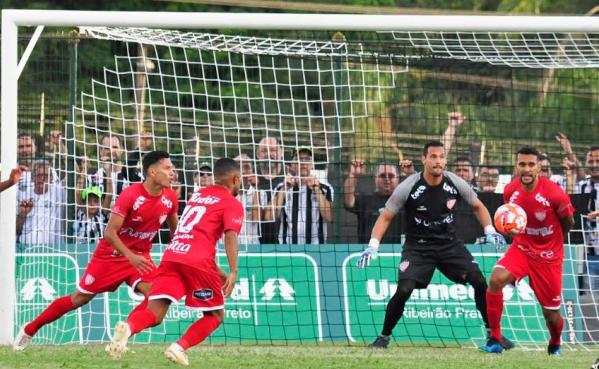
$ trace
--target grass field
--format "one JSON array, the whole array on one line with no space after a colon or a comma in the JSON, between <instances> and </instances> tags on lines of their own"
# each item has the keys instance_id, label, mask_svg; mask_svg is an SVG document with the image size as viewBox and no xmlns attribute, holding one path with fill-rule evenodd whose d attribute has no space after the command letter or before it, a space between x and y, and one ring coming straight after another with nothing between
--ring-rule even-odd
<instances>
[{"instance_id":1,"label":"grass field","mask_svg":"<svg viewBox=\"0 0 599 369\"><path fill-rule=\"evenodd\" d=\"M245 368L319 369L323 368L430 369L471 369L478 368L501 369L532 369L536 368L569 369L589 369L599 354L596 350L565 351L560 358L548 357L544 352L536 351L513 350L500 355L492 354L484 354L472 348L439 348L395 347L385 350L371 350L361 346L251 346L235 345L209 346L205 345L193 349L189 352L190 368ZM167 345L135 345L131 347L134 353L129 353L120 361L111 360L100 345L71 345L69 346L34 346L24 352L14 353L11 348L4 346L0 347L0 368L31 368L39 369L62 368L120 368L135 369L174 368L178 366L167 361L161 353Z\"/></svg>"}]
</instances>

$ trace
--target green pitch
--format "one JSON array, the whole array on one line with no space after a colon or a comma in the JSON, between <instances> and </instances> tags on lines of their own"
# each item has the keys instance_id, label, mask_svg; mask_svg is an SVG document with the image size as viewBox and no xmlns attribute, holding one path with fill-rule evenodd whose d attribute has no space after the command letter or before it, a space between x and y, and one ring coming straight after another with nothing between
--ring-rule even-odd
<instances>
[{"instance_id":1,"label":"green pitch","mask_svg":"<svg viewBox=\"0 0 599 369\"><path fill-rule=\"evenodd\" d=\"M334 346L325 344L321 346L257 346L237 345L201 346L189 351L190 368L210 368L311 369L335 368L418 369L472 369L476 368L503 369L560 369L589 369L599 354L595 348L591 351L580 349L576 351L565 349L562 357L558 358L548 357L544 352L515 350L500 355L480 353L473 348L443 348L393 347L389 349L373 351L362 346ZM29 368L33 369L68 368L107 368L145 369L174 368L179 367L165 360L162 352L166 347L166 345L134 345L130 347L135 353L129 353L120 361L112 361L101 345L33 346L24 352L14 353L11 348L4 346L0 347L0 369Z\"/></svg>"}]
</instances>

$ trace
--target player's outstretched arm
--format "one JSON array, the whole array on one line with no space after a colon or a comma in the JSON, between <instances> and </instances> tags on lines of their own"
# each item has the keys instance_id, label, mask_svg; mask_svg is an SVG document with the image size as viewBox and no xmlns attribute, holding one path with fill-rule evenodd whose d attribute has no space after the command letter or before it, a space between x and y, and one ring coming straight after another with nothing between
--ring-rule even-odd
<instances>
[{"instance_id":1,"label":"player's outstretched arm","mask_svg":"<svg viewBox=\"0 0 599 369\"><path fill-rule=\"evenodd\" d=\"M140 274L146 274L152 271L153 265L149 260L142 256L134 253L126 246L124 244L118 235L118 233L124 222L124 218L118 214L112 213L105 230L105 238L114 249L127 258Z\"/></svg>"},{"instance_id":2,"label":"player's outstretched arm","mask_svg":"<svg viewBox=\"0 0 599 369\"><path fill-rule=\"evenodd\" d=\"M231 230L225 231L225 251L227 256L229 267L229 274L223 286L224 296L228 298L231 294L236 283L238 272L238 237L237 232Z\"/></svg>"}]
</instances>

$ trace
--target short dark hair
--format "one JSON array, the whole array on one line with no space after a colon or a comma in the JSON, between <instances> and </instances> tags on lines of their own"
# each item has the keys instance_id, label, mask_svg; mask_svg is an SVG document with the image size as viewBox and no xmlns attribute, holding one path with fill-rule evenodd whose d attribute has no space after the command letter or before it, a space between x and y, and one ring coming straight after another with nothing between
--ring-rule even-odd
<instances>
[{"instance_id":1,"label":"short dark hair","mask_svg":"<svg viewBox=\"0 0 599 369\"><path fill-rule=\"evenodd\" d=\"M530 146L523 146L517 151L516 155L534 155L538 158L537 159L541 158L539 153L534 147Z\"/></svg>"},{"instance_id":2,"label":"short dark hair","mask_svg":"<svg viewBox=\"0 0 599 369\"><path fill-rule=\"evenodd\" d=\"M169 153L162 151L152 151L146 154L145 154L142 160L142 169L145 177L146 175L147 177L147 171L149 167L157 163L161 160L170 158L170 157Z\"/></svg>"},{"instance_id":3,"label":"short dark hair","mask_svg":"<svg viewBox=\"0 0 599 369\"><path fill-rule=\"evenodd\" d=\"M431 141L430 141L425 144L423 150L423 155L426 156L430 147L444 147L444 145L441 141L435 140Z\"/></svg>"},{"instance_id":4,"label":"short dark hair","mask_svg":"<svg viewBox=\"0 0 599 369\"><path fill-rule=\"evenodd\" d=\"M453 161L454 165L455 165L459 162L468 162L470 166L472 166L474 165L472 161L469 157L465 156L459 156Z\"/></svg>"},{"instance_id":5,"label":"short dark hair","mask_svg":"<svg viewBox=\"0 0 599 369\"><path fill-rule=\"evenodd\" d=\"M599 150L599 146L591 146L588 151L589 152L590 152L594 151Z\"/></svg>"},{"instance_id":6,"label":"short dark hair","mask_svg":"<svg viewBox=\"0 0 599 369\"><path fill-rule=\"evenodd\" d=\"M213 173L216 178L221 178L227 175L232 172L240 172L240 166L238 162L231 158L224 157L226 158L221 158L216 161L213 169Z\"/></svg>"},{"instance_id":7,"label":"short dark hair","mask_svg":"<svg viewBox=\"0 0 599 369\"><path fill-rule=\"evenodd\" d=\"M546 160L551 164L551 160L549 156L545 153L540 153L538 157L538 159L539 161Z\"/></svg>"}]
</instances>

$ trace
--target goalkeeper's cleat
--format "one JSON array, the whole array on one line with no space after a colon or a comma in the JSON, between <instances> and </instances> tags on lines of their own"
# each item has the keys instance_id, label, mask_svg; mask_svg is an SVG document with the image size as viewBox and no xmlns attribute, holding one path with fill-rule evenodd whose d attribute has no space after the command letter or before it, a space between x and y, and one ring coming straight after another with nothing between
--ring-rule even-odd
<instances>
[{"instance_id":1,"label":"goalkeeper's cleat","mask_svg":"<svg viewBox=\"0 0 599 369\"><path fill-rule=\"evenodd\" d=\"M498 353L496 354L502 353L504 349L502 345L498 340L493 337L491 337L486 341L488 342L484 345L479 346L479 350L480 350L487 353Z\"/></svg>"},{"instance_id":2,"label":"goalkeeper's cleat","mask_svg":"<svg viewBox=\"0 0 599 369\"><path fill-rule=\"evenodd\" d=\"M19 331L13 343L13 350L16 351L22 351L30 344L32 340L32 336L27 335L24 330L23 326Z\"/></svg>"},{"instance_id":3,"label":"goalkeeper's cleat","mask_svg":"<svg viewBox=\"0 0 599 369\"><path fill-rule=\"evenodd\" d=\"M184 350L180 345L176 343L172 343L167 349L164 353L167 359L173 362L184 366L188 366L189 364L188 358Z\"/></svg>"},{"instance_id":4,"label":"goalkeeper's cleat","mask_svg":"<svg viewBox=\"0 0 599 369\"><path fill-rule=\"evenodd\" d=\"M127 345L128 339L131 335L130 326L125 322L121 321L116 324L112 340L108 347L108 351L110 355L113 359L120 359L127 350Z\"/></svg>"},{"instance_id":5,"label":"goalkeeper's cleat","mask_svg":"<svg viewBox=\"0 0 599 369\"><path fill-rule=\"evenodd\" d=\"M560 345L549 344L547 349L548 355L553 356L561 356L561 350Z\"/></svg>"},{"instance_id":6,"label":"goalkeeper's cleat","mask_svg":"<svg viewBox=\"0 0 599 369\"><path fill-rule=\"evenodd\" d=\"M599 369L599 357L593 365L592 365L590 369Z\"/></svg>"},{"instance_id":7,"label":"goalkeeper's cleat","mask_svg":"<svg viewBox=\"0 0 599 369\"><path fill-rule=\"evenodd\" d=\"M373 343L369 344L368 347L370 348L381 349L385 349L388 347L390 340L389 336L378 336Z\"/></svg>"}]
</instances>

